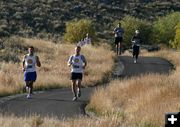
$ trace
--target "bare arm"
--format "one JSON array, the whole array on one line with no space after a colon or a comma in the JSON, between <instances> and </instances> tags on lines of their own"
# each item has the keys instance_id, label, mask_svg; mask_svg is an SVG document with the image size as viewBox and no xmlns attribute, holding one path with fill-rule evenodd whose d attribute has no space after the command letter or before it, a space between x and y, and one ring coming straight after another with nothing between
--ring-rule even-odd
<instances>
[{"instance_id":1,"label":"bare arm","mask_svg":"<svg viewBox=\"0 0 180 127\"><path fill-rule=\"evenodd\" d=\"M82 56L84 64L83 66L84 70L87 65L87 61L85 57L83 56Z\"/></svg>"},{"instance_id":2,"label":"bare arm","mask_svg":"<svg viewBox=\"0 0 180 127\"><path fill-rule=\"evenodd\" d=\"M72 57L74 56L71 56L68 61L67 64L69 67L72 65Z\"/></svg>"},{"instance_id":3,"label":"bare arm","mask_svg":"<svg viewBox=\"0 0 180 127\"><path fill-rule=\"evenodd\" d=\"M22 62L22 70L25 71L25 57L27 56L24 56Z\"/></svg>"},{"instance_id":4,"label":"bare arm","mask_svg":"<svg viewBox=\"0 0 180 127\"><path fill-rule=\"evenodd\" d=\"M41 63L38 56L36 56L36 65L39 67L41 67Z\"/></svg>"},{"instance_id":5,"label":"bare arm","mask_svg":"<svg viewBox=\"0 0 180 127\"><path fill-rule=\"evenodd\" d=\"M87 65L87 61L85 61L84 64L83 69L84 67L84 70Z\"/></svg>"},{"instance_id":6,"label":"bare arm","mask_svg":"<svg viewBox=\"0 0 180 127\"><path fill-rule=\"evenodd\" d=\"M70 67L72 64L73 63L69 63L68 61L67 65Z\"/></svg>"}]
</instances>

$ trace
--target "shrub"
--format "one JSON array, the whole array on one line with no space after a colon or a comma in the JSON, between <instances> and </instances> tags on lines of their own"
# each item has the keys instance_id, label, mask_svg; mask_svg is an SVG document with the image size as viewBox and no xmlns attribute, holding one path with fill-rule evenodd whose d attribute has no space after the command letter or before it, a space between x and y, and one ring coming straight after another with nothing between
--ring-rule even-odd
<instances>
[{"instance_id":1,"label":"shrub","mask_svg":"<svg viewBox=\"0 0 180 127\"><path fill-rule=\"evenodd\" d=\"M173 41L170 43L173 48L180 49L180 21L176 27L176 33L174 41Z\"/></svg>"},{"instance_id":2,"label":"shrub","mask_svg":"<svg viewBox=\"0 0 180 127\"><path fill-rule=\"evenodd\" d=\"M88 32L90 37L94 37L95 31L93 27L92 21L87 19L82 19L78 21L74 20L66 23L66 32L64 36L64 40L69 42L71 43L75 43L79 41L85 37L86 36L86 32L87 34Z\"/></svg>"},{"instance_id":3,"label":"shrub","mask_svg":"<svg viewBox=\"0 0 180 127\"><path fill-rule=\"evenodd\" d=\"M167 45L170 46L170 40L173 40L175 36L175 27L178 23L179 21L180 23L180 12L175 12L173 13L172 13L164 17L160 18L156 21L154 22L153 27L153 33L152 38L154 41L154 42L158 43L162 43Z\"/></svg>"}]
</instances>

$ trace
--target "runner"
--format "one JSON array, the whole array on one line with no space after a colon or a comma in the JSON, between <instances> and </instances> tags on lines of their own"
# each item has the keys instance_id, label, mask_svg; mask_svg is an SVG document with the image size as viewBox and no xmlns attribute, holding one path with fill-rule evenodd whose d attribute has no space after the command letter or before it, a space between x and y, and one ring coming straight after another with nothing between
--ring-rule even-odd
<instances>
[{"instance_id":1,"label":"runner","mask_svg":"<svg viewBox=\"0 0 180 127\"><path fill-rule=\"evenodd\" d=\"M138 58L140 50L140 45L142 42L142 40L139 34L139 30L137 30L136 29L135 34L132 38L131 40L132 44L133 53L133 57L134 63L137 63Z\"/></svg>"},{"instance_id":2,"label":"runner","mask_svg":"<svg viewBox=\"0 0 180 127\"><path fill-rule=\"evenodd\" d=\"M87 62L84 56L85 55L82 55L80 54L81 48L82 47L78 46L75 49L75 54L71 56L70 57L68 61L68 66L71 67L71 78L70 78L72 81L72 87L73 97L73 101L77 100L78 99L76 98L81 96L81 83L83 76L83 72L87 64Z\"/></svg>"},{"instance_id":3,"label":"runner","mask_svg":"<svg viewBox=\"0 0 180 127\"><path fill-rule=\"evenodd\" d=\"M39 68L41 65L39 58L39 57L34 54L34 48L35 47L31 46L28 48L28 52L30 52L24 56L23 61L23 68L22 66L24 73L24 80L26 85L26 89L28 92L27 98L30 99L33 92L33 84L36 80L37 76L36 71L36 64Z\"/></svg>"},{"instance_id":4,"label":"runner","mask_svg":"<svg viewBox=\"0 0 180 127\"><path fill-rule=\"evenodd\" d=\"M121 26L121 23L119 23L116 28L115 28L113 32L115 35L115 39L116 51L117 55L121 55L122 51L122 44L123 38L124 30Z\"/></svg>"}]
</instances>

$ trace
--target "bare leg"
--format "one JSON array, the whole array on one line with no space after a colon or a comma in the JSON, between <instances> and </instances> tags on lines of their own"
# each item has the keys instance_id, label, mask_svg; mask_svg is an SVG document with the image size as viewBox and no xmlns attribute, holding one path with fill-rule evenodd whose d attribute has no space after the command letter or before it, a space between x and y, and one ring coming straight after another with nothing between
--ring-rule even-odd
<instances>
[{"instance_id":1,"label":"bare leg","mask_svg":"<svg viewBox=\"0 0 180 127\"><path fill-rule=\"evenodd\" d=\"M77 84L78 90L77 88L78 93L78 97L82 96L81 95L81 81L83 81L79 79L77 82Z\"/></svg>"},{"instance_id":2,"label":"bare leg","mask_svg":"<svg viewBox=\"0 0 180 127\"><path fill-rule=\"evenodd\" d=\"M119 52L119 48L117 43L116 45L116 52L117 56Z\"/></svg>"},{"instance_id":3,"label":"bare leg","mask_svg":"<svg viewBox=\"0 0 180 127\"><path fill-rule=\"evenodd\" d=\"M27 93L29 90L30 83L31 82L27 81L26 81L25 85L26 83L25 90Z\"/></svg>"},{"instance_id":4,"label":"bare leg","mask_svg":"<svg viewBox=\"0 0 180 127\"><path fill-rule=\"evenodd\" d=\"M72 80L72 92L74 97L77 97L76 92L76 80Z\"/></svg>"},{"instance_id":5,"label":"bare leg","mask_svg":"<svg viewBox=\"0 0 180 127\"><path fill-rule=\"evenodd\" d=\"M119 53L117 54L121 55L121 43L118 43L118 49Z\"/></svg>"},{"instance_id":6,"label":"bare leg","mask_svg":"<svg viewBox=\"0 0 180 127\"><path fill-rule=\"evenodd\" d=\"M33 93L33 82L32 80L29 84L29 92L28 90L29 94L31 94Z\"/></svg>"},{"instance_id":7,"label":"bare leg","mask_svg":"<svg viewBox=\"0 0 180 127\"><path fill-rule=\"evenodd\" d=\"M30 96L31 88L33 82L32 81L28 81L27 83L26 81L26 90L28 93L27 97L28 99L32 96Z\"/></svg>"}]
</instances>

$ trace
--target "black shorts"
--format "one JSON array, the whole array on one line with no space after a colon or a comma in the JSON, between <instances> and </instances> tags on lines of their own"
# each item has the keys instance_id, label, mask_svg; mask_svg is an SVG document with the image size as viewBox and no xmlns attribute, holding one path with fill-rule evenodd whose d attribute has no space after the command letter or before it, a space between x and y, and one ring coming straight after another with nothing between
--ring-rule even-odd
<instances>
[{"instance_id":1,"label":"black shorts","mask_svg":"<svg viewBox=\"0 0 180 127\"><path fill-rule=\"evenodd\" d=\"M70 79L73 80L77 80L78 79L82 80L83 76L82 73L76 73L72 72L71 75Z\"/></svg>"},{"instance_id":2,"label":"black shorts","mask_svg":"<svg viewBox=\"0 0 180 127\"><path fill-rule=\"evenodd\" d=\"M123 40L123 38L121 37L115 37L115 43L116 45L122 42Z\"/></svg>"},{"instance_id":3,"label":"black shorts","mask_svg":"<svg viewBox=\"0 0 180 127\"><path fill-rule=\"evenodd\" d=\"M133 48L133 55L139 55L139 51L140 49L139 48L141 47L134 45Z\"/></svg>"}]
</instances>

